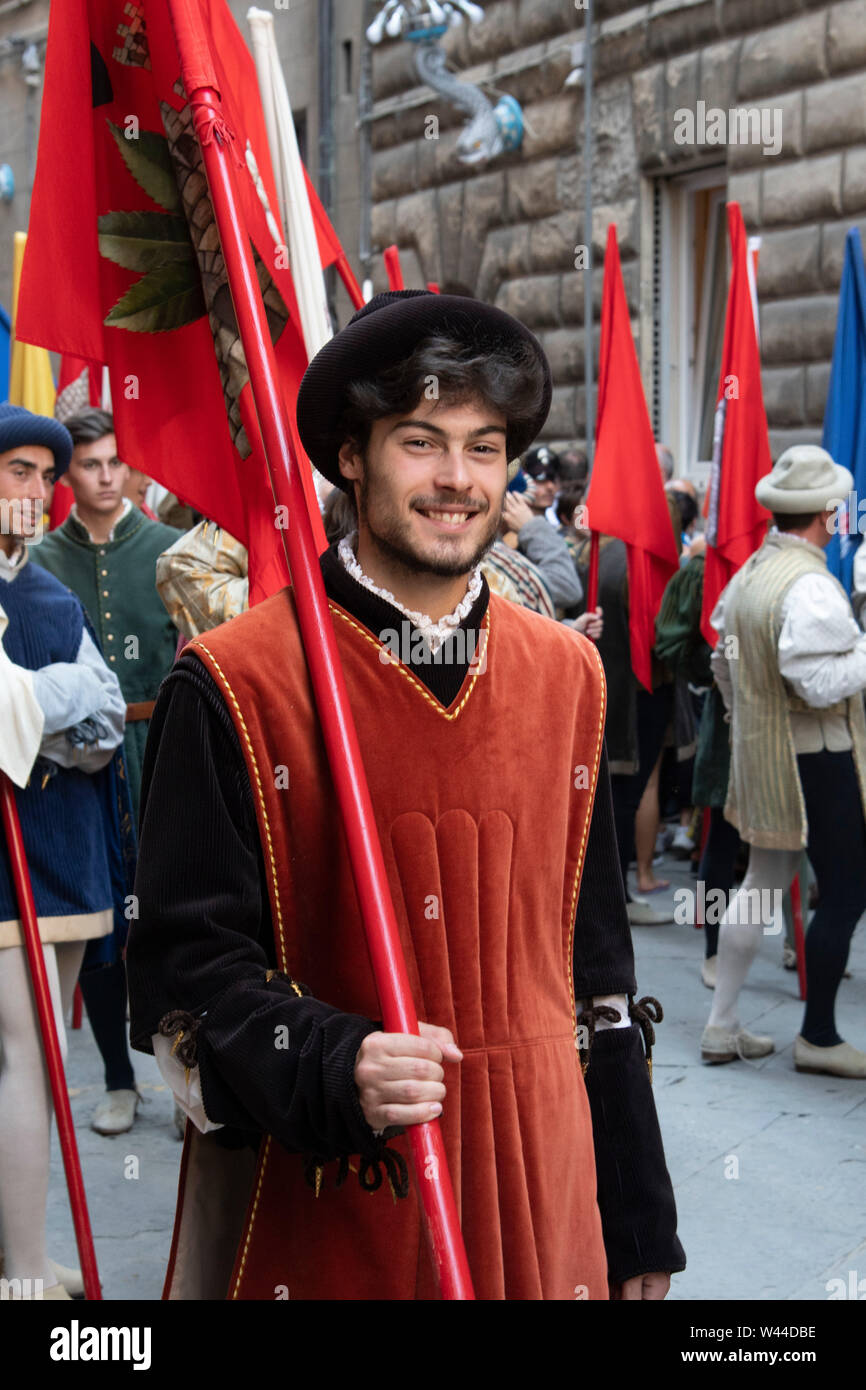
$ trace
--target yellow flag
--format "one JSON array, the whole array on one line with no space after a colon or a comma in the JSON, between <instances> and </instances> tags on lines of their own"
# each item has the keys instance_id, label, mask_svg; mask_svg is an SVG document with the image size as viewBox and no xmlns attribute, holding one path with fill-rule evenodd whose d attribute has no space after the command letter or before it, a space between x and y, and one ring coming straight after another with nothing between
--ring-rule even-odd
<instances>
[{"instance_id":1,"label":"yellow flag","mask_svg":"<svg viewBox=\"0 0 866 1390\"><path fill-rule=\"evenodd\" d=\"M14 238L12 329L9 394L9 402L14 405L22 406L34 413L49 417L53 416L56 393L51 368L49 352L44 348L17 341L15 337L15 329L19 286L26 242L26 233L16 231Z\"/></svg>"}]
</instances>

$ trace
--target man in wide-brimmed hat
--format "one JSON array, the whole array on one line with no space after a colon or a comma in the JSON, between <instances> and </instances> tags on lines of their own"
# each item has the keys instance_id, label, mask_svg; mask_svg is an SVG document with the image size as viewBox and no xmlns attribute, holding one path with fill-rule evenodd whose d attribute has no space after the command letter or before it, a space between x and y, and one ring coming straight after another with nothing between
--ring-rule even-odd
<instances>
[{"instance_id":1,"label":"man in wide-brimmed hat","mask_svg":"<svg viewBox=\"0 0 866 1390\"><path fill-rule=\"evenodd\" d=\"M751 846L748 873L721 922L714 1003L702 1040L702 1056L711 1063L772 1053L773 1039L749 1034L737 1021L737 999L763 932L781 931L779 904L797 869L801 850L806 847L817 878L819 901L806 938L807 1005L801 1031L794 1044L795 1068L866 1080L866 1054L839 1037L833 1011L854 928L866 905L866 730L862 693L866 685L866 635L858 628L846 592L827 570L824 549L833 533L836 510L853 487L853 477L818 446L790 447L756 487L756 498L773 513L774 527L722 594L711 621L720 638L711 662L731 718L731 769L725 814Z\"/></svg>"},{"instance_id":2,"label":"man in wide-brimmed hat","mask_svg":"<svg viewBox=\"0 0 866 1390\"><path fill-rule=\"evenodd\" d=\"M410 291L376 295L310 363L298 397L298 429L311 460L353 502L358 528L323 554L321 566L421 1024L421 1037L383 1032L355 889L312 697L290 588L191 643L164 685L155 712L144 777L137 920L128 952L133 1042L154 1054L191 1117L168 1285L171 1297L422 1299L437 1294L416 1200L408 1194L406 1128L440 1114L474 1285L479 1298L575 1299L614 1296L660 1298L683 1261L640 1032L651 1042L654 1005L631 1005L635 982L603 749L604 679L594 647L570 629L491 594L478 567L497 532L508 477L548 416L550 369L537 340L511 316L471 299ZM584 1083L578 1045L596 1029Z\"/></svg>"}]
</instances>

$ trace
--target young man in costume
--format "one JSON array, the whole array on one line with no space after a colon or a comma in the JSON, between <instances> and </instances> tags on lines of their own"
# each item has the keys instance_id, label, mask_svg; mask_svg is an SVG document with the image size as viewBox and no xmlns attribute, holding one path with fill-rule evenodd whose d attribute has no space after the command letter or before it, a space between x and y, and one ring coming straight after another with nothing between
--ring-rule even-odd
<instances>
[{"instance_id":1,"label":"young man in costume","mask_svg":"<svg viewBox=\"0 0 866 1390\"><path fill-rule=\"evenodd\" d=\"M72 459L60 485L70 487L76 498L68 518L33 549L32 560L52 573L79 596L98 635L107 662L117 676L127 703L124 748L133 817L137 817L143 752L157 688L174 660L177 636L155 589L156 557L182 533L145 516L123 493L131 470L119 459L111 414L91 407L65 421L73 441ZM105 1093L95 1108L90 1124L98 1133L114 1135L131 1129L139 1102L126 1034L127 999L120 941L117 949L92 968L89 956L81 976L81 988L92 1029L104 1063Z\"/></svg>"},{"instance_id":2,"label":"young man in costume","mask_svg":"<svg viewBox=\"0 0 866 1390\"><path fill-rule=\"evenodd\" d=\"M713 1064L772 1053L773 1038L747 1033L737 1018L737 1000L764 931L781 932L781 898L799 868L801 851L806 848L818 883L818 906L806 935L807 1000L802 1028L792 1047L795 1069L866 1080L866 1053L841 1038L834 1023L835 998L845 970L851 937L866 904L866 725L862 700L866 681L866 636L857 626L847 594L827 569L825 554L836 509L853 487L853 477L820 447L805 445L790 447L755 488L757 500L772 511L775 527L722 593L711 620L719 639L710 662L731 719L731 759L725 815L750 847L748 872L720 924L714 1003L701 1042L703 1060Z\"/></svg>"},{"instance_id":3,"label":"young man in costume","mask_svg":"<svg viewBox=\"0 0 866 1390\"><path fill-rule=\"evenodd\" d=\"M159 684L174 662L176 634L155 589L156 558L182 534L178 529L150 519L123 494L131 470L118 456L112 416L104 410L90 407L65 422L73 440L73 454L60 485L70 487L76 499L63 525L45 535L32 558L79 595L97 632L107 661L118 677L127 702L127 726L124 744L134 814L138 814L141 768L149 721Z\"/></svg>"},{"instance_id":4,"label":"young man in costume","mask_svg":"<svg viewBox=\"0 0 866 1390\"><path fill-rule=\"evenodd\" d=\"M65 1045L64 1021L87 943L112 933L114 861L107 791L108 766L123 737L125 703L117 679L104 662L89 631L80 600L56 579L32 563L30 546L41 526L43 501L54 478L67 468L73 441L59 422L4 404L0 414L0 763L17 787L16 798L61 1046ZM79 1272L55 1266L46 1255L45 1234L52 1108L8 848L0 830L0 1221L6 1278L44 1281L44 1297L64 1299L83 1288Z\"/></svg>"},{"instance_id":5,"label":"young man in costume","mask_svg":"<svg viewBox=\"0 0 866 1390\"><path fill-rule=\"evenodd\" d=\"M508 475L547 417L551 395L550 368L537 340L511 316L474 300L407 290L375 296L310 363L297 402L303 446L325 477L355 496L359 533L324 552L321 563L423 1035L385 1034L289 588L189 645L161 688L144 774L137 919L128 952L133 1044L152 1051L195 1123L188 1127L167 1294L176 1298L425 1299L436 1292L417 1205L407 1192L405 1128L440 1114L476 1295L494 1299L608 1298L662 1298L683 1260L641 1035L651 1040L655 1001L636 1004L633 958L616 850L603 742L605 683L595 648L576 633L491 594L477 567L497 532ZM409 652L393 653L383 635L410 626ZM593 1036L585 1082L577 1046ZM531 713L544 709L544 741Z\"/></svg>"}]
</instances>

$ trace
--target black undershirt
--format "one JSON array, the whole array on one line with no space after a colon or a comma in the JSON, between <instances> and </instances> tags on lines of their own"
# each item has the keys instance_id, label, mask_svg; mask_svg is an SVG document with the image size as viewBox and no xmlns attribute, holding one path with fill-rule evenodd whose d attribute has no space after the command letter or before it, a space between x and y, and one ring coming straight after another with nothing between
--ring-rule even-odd
<instances>
[{"instance_id":1,"label":"black undershirt","mask_svg":"<svg viewBox=\"0 0 866 1390\"><path fill-rule=\"evenodd\" d=\"M381 1024L342 1012L309 996L299 998L279 975L266 984L265 972L276 967L273 928L252 792L234 724L214 682L197 657L183 654L160 689L146 748L142 784L139 863L135 887L140 918L131 927L127 957L133 1046L149 1053L161 1020L176 1009L190 1016L186 1032L194 1031L205 1108L209 1118L226 1126L213 1139L229 1147L271 1133L290 1151L317 1155L322 1160L375 1151L377 1145L362 1112L352 1073L362 1038ZM594 1040L586 1083L592 1109L601 1214L612 1277L684 1267L671 1192L638 1028L601 1031ZM635 992L633 955L616 845L606 756L603 752L576 917L574 971L576 998ZM332 546L320 560L327 594L374 634L403 629L405 614L351 578ZM466 675L473 642L451 636L444 659L411 661L412 671L445 707L453 703ZM480 629L490 597L485 579L478 598L460 626L473 633ZM286 1024L291 1046L275 1049L275 1028Z\"/></svg>"},{"instance_id":2,"label":"black undershirt","mask_svg":"<svg viewBox=\"0 0 866 1390\"><path fill-rule=\"evenodd\" d=\"M397 655L404 659L404 635L419 633L402 612L378 595L358 583L349 573L339 558L335 545L323 553L320 563L328 597L348 611L370 631L387 643L384 633L396 633L400 644ZM412 642L408 643L408 662L414 674L423 682L438 701L447 708L456 698L465 679L474 645L454 633L434 655L426 643L416 640L415 651L420 659L413 659ZM486 580L482 575L481 592L459 627L474 635L480 632L488 604L490 591Z\"/></svg>"}]
</instances>

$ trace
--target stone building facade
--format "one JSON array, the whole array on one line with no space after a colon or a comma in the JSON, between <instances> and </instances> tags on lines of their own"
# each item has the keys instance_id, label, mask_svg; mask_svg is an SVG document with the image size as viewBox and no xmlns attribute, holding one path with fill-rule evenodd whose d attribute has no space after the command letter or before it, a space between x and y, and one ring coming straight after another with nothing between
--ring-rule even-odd
<instances>
[{"instance_id":1,"label":"stone building facade","mask_svg":"<svg viewBox=\"0 0 866 1390\"><path fill-rule=\"evenodd\" d=\"M48 0L0 0L0 164L7 164L13 173L15 190L10 200L0 199L0 304L11 313L11 298L14 232L26 230L35 167L48 15Z\"/></svg>"},{"instance_id":2,"label":"stone building facade","mask_svg":"<svg viewBox=\"0 0 866 1390\"><path fill-rule=\"evenodd\" d=\"M748 232L761 236L758 281L764 392L774 458L790 441L819 439L826 396L846 230L856 223L866 243L866 0L817 3L800 0L698 0L675 4L596 0L592 184L593 297L598 317L606 226L616 222L626 289L655 431L674 447L679 471L701 474L708 458L725 292L725 199L740 202ZM492 0L483 24L452 31L443 41L459 74L489 91L508 91L522 103L527 129L522 150L500 156L482 170L462 168L453 158L459 117L417 84L407 42L386 44L374 55L373 244L399 243L410 284L454 281L521 317L541 338L552 364L556 391L546 434L553 441L582 437L584 431L583 350L583 270L575 270L575 247L583 242L583 87L566 85L584 16L571 0ZM736 123L723 144L707 116L733 109L761 112L770 142L745 142ZM424 140L424 114L435 110L440 116L440 139ZM683 139L686 111L694 114L692 142ZM757 134L761 117L751 116L748 129Z\"/></svg>"},{"instance_id":3,"label":"stone building facade","mask_svg":"<svg viewBox=\"0 0 866 1390\"><path fill-rule=\"evenodd\" d=\"M585 428L583 321L585 277L591 273L597 345L604 243L609 222L617 225L625 284L655 432L673 447L679 471L702 475L708 456L726 282L725 200L739 201L749 233L761 235L758 278L764 391L774 457L791 441L819 439L826 395L846 230L858 224L866 240L866 0L595 0L592 141L592 272L574 267L584 240L583 85L572 77L584 33L581 0L486 0L484 23L452 29L443 41L452 70L493 97L507 91L521 102L526 125L523 147L477 168L461 165L454 150L464 117L429 88L418 83L408 42L388 39L370 52L363 30L380 5L371 0L273 0L278 42L312 178L327 193L331 216L357 274L385 287L380 250L396 241L408 286L434 282L482 297L516 314L538 333L552 362L556 390L545 437L554 442L582 439ZM43 30L48 0L0 2L0 157L14 166L19 187L13 205L0 205L0 298L8 304L12 230L26 224L35 95L8 46L9 33ZM331 23L330 93L321 91L320 36L324 22ZM339 323L351 312L340 287L333 296ZM228 0L242 30L249 0ZM363 102L363 63L371 69L370 100Z\"/></svg>"}]
</instances>

